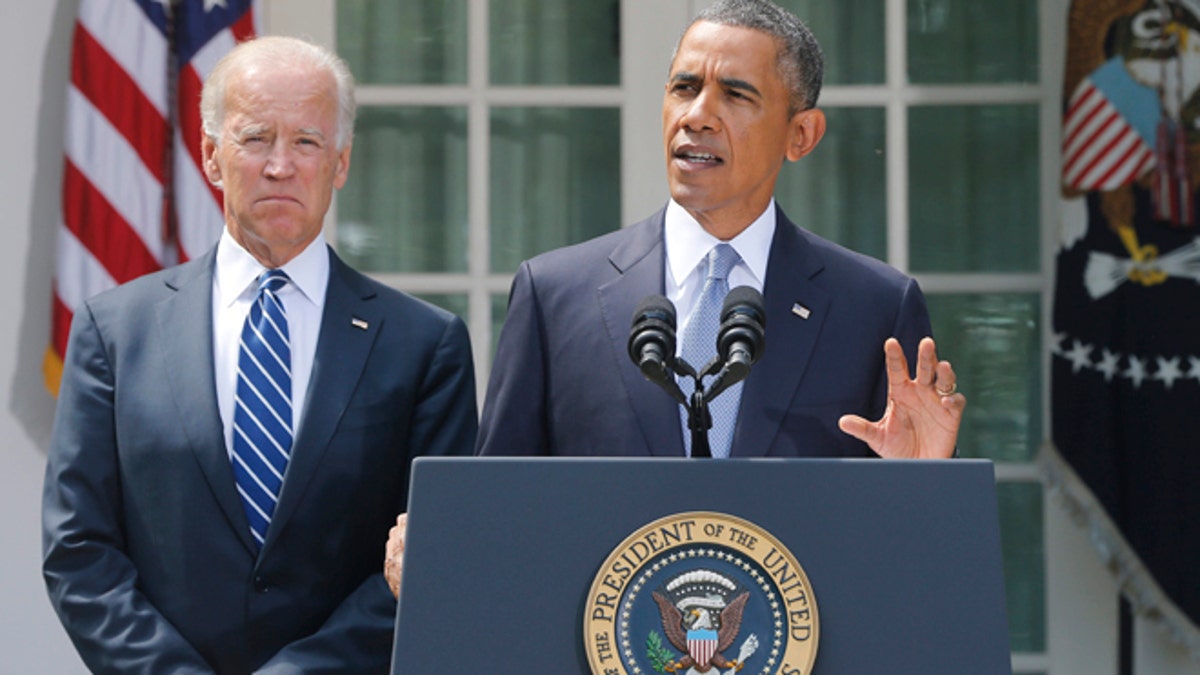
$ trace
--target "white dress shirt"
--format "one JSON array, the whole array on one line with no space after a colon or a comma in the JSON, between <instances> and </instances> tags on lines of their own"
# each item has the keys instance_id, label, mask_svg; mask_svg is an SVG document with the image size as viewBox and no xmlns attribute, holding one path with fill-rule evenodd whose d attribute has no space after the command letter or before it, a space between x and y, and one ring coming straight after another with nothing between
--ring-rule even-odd
<instances>
[{"instance_id":1,"label":"white dress shirt","mask_svg":"<svg viewBox=\"0 0 1200 675\"><path fill-rule=\"evenodd\" d=\"M665 286L666 296L675 305L677 314L677 335L683 335L703 289L707 270L705 259L709 251L722 241L704 229L700 223L680 205L672 199L666 207L664 237L666 260ZM775 204L773 198L763 213L748 227L728 242L741 258L729 273L728 284L731 289L737 286L750 286L762 293L767 267L770 248L776 225ZM680 339L678 348L683 347Z\"/></svg>"},{"instance_id":2,"label":"white dress shirt","mask_svg":"<svg viewBox=\"0 0 1200 675\"><path fill-rule=\"evenodd\" d=\"M257 279L267 269L235 240L225 229L218 243L213 280L213 336L215 375L219 409L222 421L227 451L231 451L240 336L251 305L257 293ZM319 236L298 255L281 268L292 280L280 290L278 296L286 311L291 351L293 435L297 431L304 407L313 364L329 276L329 257L323 237Z\"/></svg>"}]
</instances>

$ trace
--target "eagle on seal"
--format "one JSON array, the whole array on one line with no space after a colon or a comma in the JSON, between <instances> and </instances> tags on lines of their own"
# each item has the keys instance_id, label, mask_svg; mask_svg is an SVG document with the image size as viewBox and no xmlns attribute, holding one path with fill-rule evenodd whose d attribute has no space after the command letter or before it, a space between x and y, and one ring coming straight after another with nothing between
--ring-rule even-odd
<instances>
[{"instance_id":1,"label":"eagle on seal","mask_svg":"<svg viewBox=\"0 0 1200 675\"><path fill-rule=\"evenodd\" d=\"M684 671L694 666L698 672L706 673L713 667L742 669L744 664L726 659L721 653L731 646L739 632L744 609L749 597L749 592L744 592L733 599L719 613L716 627L717 637L716 649L709 658L704 658L702 664L689 648L687 631L699 629L712 629L712 617L708 609L692 609L686 615L662 593L655 591L651 594L659 608L664 631L671 644L685 655L677 662L669 662L664 669L668 672Z\"/></svg>"}]
</instances>

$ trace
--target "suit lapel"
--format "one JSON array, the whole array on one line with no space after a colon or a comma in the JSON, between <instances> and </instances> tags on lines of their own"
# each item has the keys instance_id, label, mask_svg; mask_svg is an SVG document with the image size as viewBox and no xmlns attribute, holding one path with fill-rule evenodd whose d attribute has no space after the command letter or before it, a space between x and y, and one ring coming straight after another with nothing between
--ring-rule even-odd
<instances>
[{"instance_id":1,"label":"suit lapel","mask_svg":"<svg viewBox=\"0 0 1200 675\"><path fill-rule=\"evenodd\" d=\"M764 292L767 320L763 357L753 368L745 383L731 454L735 456L767 456L806 369L830 303L830 294L811 280L823 269L823 264L806 241L802 233L777 206L777 225L771 247ZM808 317L804 318L792 310L797 305L808 310Z\"/></svg>"},{"instance_id":2,"label":"suit lapel","mask_svg":"<svg viewBox=\"0 0 1200 675\"><path fill-rule=\"evenodd\" d=\"M175 268L164 283L176 292L156 306L158 344L162 345L163 365L171 393L180 412L178 421L217 502L237 537L252 555L255 550L227 451L216 394L215 369L213 356L212 283L216 247L192 263Z\"/></svg>"},{"instance_id":3,"label":"suit lapel","mask_svg":"<svg viewBox=\"0 0 1200 675\"><path fill-rule=\"evenodd\" d=\"M632 316L641 300L650 294L663 293L665 261L662 234L664 211L626 229L609 260L620 275L597 288L597 296L610 344L619 365L618 371L650 453L663 456L680 456L684 455L678 404L665 392L646 380L629 359L627 345Z\"/></svg>"},{"instance_id":4,"label":"suit lapel","mask_svg":"<svg viewBox=\"0 0 1200 675\"><path fill-rule=\"evenodd\" d=\"M328 448L334 431L356 389L366 361L384 320L372 301L376 292L343 263L330 249L330 273L306 404L297 432L279 498L263 548L264 553L279 536L296 509Z\"/></svg>"}]
</instances>

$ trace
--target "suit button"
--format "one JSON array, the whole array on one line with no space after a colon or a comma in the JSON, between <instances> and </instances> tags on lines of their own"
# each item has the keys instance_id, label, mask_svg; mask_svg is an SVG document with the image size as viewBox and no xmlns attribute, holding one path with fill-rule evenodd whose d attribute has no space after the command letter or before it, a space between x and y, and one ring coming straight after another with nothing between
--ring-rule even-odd
<instances>
[{"instance_id":1,"label":"suit button","mask_svg":"<svg viewBox=\"0 0 1200 675\"><path fill-rule=\"evenodd\" d=\"M255 576L253 583L254 590L260 593L264 593L268 591L269 585L267 581L264 577L260 576Z\"/></svg>"}]
</instances>

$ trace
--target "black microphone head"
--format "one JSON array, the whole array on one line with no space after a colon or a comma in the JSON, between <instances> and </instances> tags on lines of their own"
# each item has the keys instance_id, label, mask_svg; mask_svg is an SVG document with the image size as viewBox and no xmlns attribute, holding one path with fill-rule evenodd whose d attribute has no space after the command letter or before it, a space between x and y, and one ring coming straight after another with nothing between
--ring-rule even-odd
<instances>
[{"instance_id":1,"label":"black microphone head","mask_svg":"<svg viewBox=\"0 0 1200 675\"><path fill-rule=\"evenodd\" d=\"M635 326L640 322L647 319L654 319L666 322L673 332L676 326L676 311L672 302L663 295L651 295L643 299L635 310L631 325Z\"/></svg>"},{"instance_id":2,"label":"black microphone head","mask_svg":"<svg viewBox=\"0 0 1200 675\"><path fill-rule=\"evenodd\" d=\"M638 306L633 315L631 331L627 345L630 358L645 371L647 358L668 367L673 360L676 348L676 314L674 305L665 296L653 295L644 299Z\"/></svg>"},{"instance_id":3,"label":"black microphone head","mask_svg":"<svg viewBox=\"0 0 1200 675\"><path fill-rule=\"evenodd\" d=\"M721 313L721 321L717 338L717 351L723 361L728 361L735 346L745 351L750 363L754 363L760 358L765 347L765 329L766 317L762 294L750 286L739 286L732 289L727 293Z\"/></svg>"},{"instance_id":4,"label":"black microphone head","mask_svg":"<svg viewBox=\"0 0 1200 675\"><path fill-rule=\"evenodd\" d=\"M759 291L749 286L736 286L726 294L721 313L721 322L724 323L729 320L732 313L746 314L760 326L765 329L766 316L763 297Z\"/></svg>"}]
</instances>

